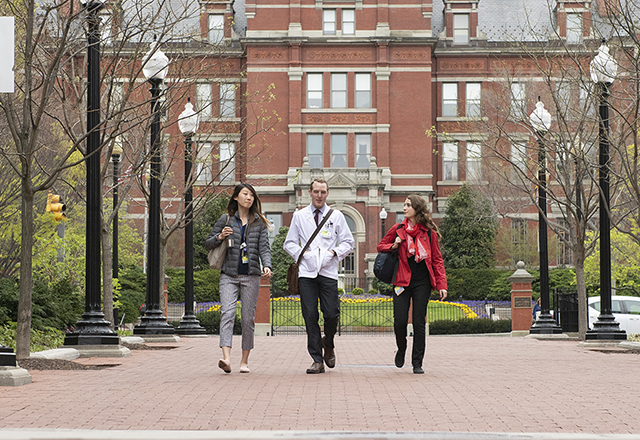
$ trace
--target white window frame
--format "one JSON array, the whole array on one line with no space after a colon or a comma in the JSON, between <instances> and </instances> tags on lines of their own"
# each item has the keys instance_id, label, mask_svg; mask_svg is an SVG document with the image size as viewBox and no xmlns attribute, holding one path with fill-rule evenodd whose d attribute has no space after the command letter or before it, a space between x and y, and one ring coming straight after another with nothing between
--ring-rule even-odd
<instances>
[{"instance_id":1,"label":"white window frame","mask_svg":"<svg viewBox=\"0 0 640 440\"><path fill-rule=\"evenodd\" d=\"M458 142L444 142L442 152L443 174L443 181L459 181L458 166L459 155L458 152Z\"/></svg>"},{"instance_id":2,"label":"white window frame","mask_svg":"<svg viewBox=\"0 0 640 440\"><path fill-rule=\"evenodd\" d=\"M354 108L372 108L372 77L371 73L355 73L355 97Z\"/></svg>"},{"instance_id":3,"label":"white window frame","mask_svg":"<svg viewBox=\"0 0 640 440\"><path fill-rule=\"evenodd\" d=\"M466 13L453 13L453 44L469 44L470 38L470 14Z\"/></svg>"},{"instance_id":4,"label":"white window frame","mask_svg":"<svg viewBox=\"0 0 640 440\"><path fill-rule=\"evenodd\" d=\"M324 168L324 135L316 133L307 133L307 160L308 158L310 168Z\"/></svg>"},{"instance_id":5,"label":"white window frame","mask_svg":"<svg viewBox=\"0 0 640 440\"><path fill-rule=\"evenodd\" d=\"M478 142L466 142L466 181L478 182L482 180L482 145Z\"/></svg>"},{"instance_id":6,"label":"white window frame","mask_svg":"<svg viewBox=\"0 0 640 440\"><path fill-rule=\"evenodd\" d=\"M527 152L526 143L523 141L517 141L511 143L511 162L513 166L519 168L521 171L526 173L527 167Z\"/></svg>"},{"instance_id":7,"label":"white window frame","mask_svg":"<svg viewBox=\"0 0 640 440\"><path fill-rule=\"evenodd\" d=\"M510 107L512 116L521 117L526 114L526 88L525 83L515 82L510 84Z\"/></svg>"},{"instance_id":8,"label":"white window frame","mask_svg":"<svg viewBox=\"0 0 640 440\"><path fill-rule=\"evenodd\" d=\"M465 103L466 107L465 112L465 116L468 118L475 118L473 119L481 118L482 114L481 108L482 82L468 82L465 87L466 89Z\"/></svg>"},{"instance_id":9,"label":"white window frame","mask_svg":"<svg viewBox=\"0 0 640 440\"><path fill-rule=\"evenodd\" d=\"M450 83L442 83L442 117L458 117L458 83Z\"/></svg>"},{"instance_id":10,"label":"white window frame","mask_svg":"<svg viewBox=\"0 0 640 440\"><path fill-rule=\"evenodd\" d=\"M323 73L307 73L307 108L323 108Z\"/></svg>"},{"instance_id":11,"label":"white window frame","mask_svg":"<svg viewBox=\"0 0 640 440\"><path fill-rule=\"evenodd\" d=\"M323 35L336 35L336 9L323 9Z\"/></svg>"},{"instance_id":12,"label":"white window frame","mask_svg":"<svg viewBox=\"0 0 640 440\"><path fill-rule=\"evenodd\" d=\"M211 84L205 83L197 83L196 86L196 107L198 112L198 116L200 120L206 120L211 119L212 115L212 88Z\"/></svg>"},{"instance_id":13,"label":"white window frame","mask_svg":"<svg viewBox=\"0 0 640 440\"><path fill-rule=\"evenodd\" d=\"M195 171L195 185L208 185L212 180L212 146L211 142L198 143L198 147L196 152Z\"/></svg>"},{"instance_id":14,"label":"white window frame","mask_svg":"<svg viewBox=\"0 0 640 440\"><path fill-rule=\"evenodd\" d=\"M356 26L355 21L355 9L342 9L342 35L355 35Z\"/></svg>"},{"instance_id":15,"label":"white window frame","mask_svg":"<svg viewBox=\"0 0 640 440\"><path fill-rule=\"evenodd\" d=\"M235 184L236 180L235 171L236 171L235 160L235 142L220 142L218 145L219 151L218 176L218 180L220 183L231 184Z\"/></svg>"},{"instance_id":16,"label":"white window frame","mask_svg":"<svg viewBox=\"0 0 640 440\"><path fill-rule=\"evenodd\" d=\"M210 44L221 44L224 40L224 14L209 14L208 19L208 40Z\"/></svg>"},{"instance_id":17,"label":"white window frame","mask_svg":"<svg viewBox=\"0 0 640 440\"><path fill-rule=\"evenodd\" d=\"M331 73L331 108L348 108L348 78L346 73Z\"/></svg>"},{"instance_id":18,"label":"white window frame","mask_svg":"<svg viewBox=\"0 0 640 440\"><path fill-rule=\"evenodd\" d=\"M232 83L219 83L219 118L236 118L236 84Z\"/></svg>"},{"instance_id":19,"label":"white window frame","mask_svg":"<svg viewBox=\"0 0 640 440\"><path fill-rule=\"evenodd\" d=\"M566 42L569 44L577 44L583 41L582 27L583 29L583 18L581 12L566 12Z\"/></svg>"},{"instance_id":20,"label":"white window frame","mask_svg":"<svg viewBox=\"0 0 640 440\"><path fill-rule=\"evenodd\" d=\"M355 168L369 168L370 164L371 152L371 142L372 138L371 134L355 134Z\"/></svg>"},{"instance_id":21,"label":"white window frame","mask_svg":"<svg viewBox=\"0 0 640 440\"><path fill-rule=\"evenodd\" d=\"M279 229L284 225L282 220L283 214L281 213L265 213L265 216L270 223L271 223L274 228L268 229L268 234L270 245L272 245L275 238L279 232Z\"/></svg>"},{"instance_id":22,"label":"white window frame","mask_svg":"<svg viewBox=\"0 0 640 440\"><path fill-rule=\"evenodd\" d=\"M348 168L348 138L347 134L340 133L338 134L331 134L331 168Z\"/></svg>"}]
</instances>

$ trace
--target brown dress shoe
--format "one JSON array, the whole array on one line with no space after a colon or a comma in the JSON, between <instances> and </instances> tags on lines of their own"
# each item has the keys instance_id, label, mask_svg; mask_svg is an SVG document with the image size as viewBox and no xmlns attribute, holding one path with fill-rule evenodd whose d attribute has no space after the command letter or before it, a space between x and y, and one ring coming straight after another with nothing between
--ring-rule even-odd
<instances>
[{"instance_id":1,"label":"brown dress shoe","mask_svg":"<svg viewBox=\"0 0 640 440\"><path fill-rule=\"evenodd\" d=\"M324 365L322 362L314 362L311 367L306 370L307 375L308 374L318 374L323 373L325 372Z\"/></svg>"},{"instance_id":2,"label":"brown dress shoe","mask_svg":"<svg viewBox=\"0 0 640 440\"><path fill-rule=\"evenodd\" d=\"M322 344L324 349L324 353L323 357L325 363L328 368L334 368L336 360L334 348L328 348L325 344L325 339L323 336L322 340Z\"/></svg>"}]
</instances>

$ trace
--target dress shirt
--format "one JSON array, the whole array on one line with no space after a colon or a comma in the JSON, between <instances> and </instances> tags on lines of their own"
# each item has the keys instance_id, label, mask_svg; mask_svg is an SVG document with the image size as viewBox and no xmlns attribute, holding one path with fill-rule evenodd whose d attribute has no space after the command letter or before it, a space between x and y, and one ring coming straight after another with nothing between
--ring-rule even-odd
<instances>
[{"instance_id":1,"label":"dress shirt","mask_svg":"<svg viewBox=\"0 0 640 440\"><path fill-rule=\"evenodd\" d=\"M308 248L300 262L299 269L299 277L315 278L319 275L334 279L338 279L338 263L354 249L354 240L343 214L335 208L329 218ZM315 208L310 205L295 212L283 247L285 251L297 261L303 247L316 229L314 214ZM328 213L329 207L325 204L321 209L322 219ZM336 255L332 255L332 249Z\"/></svg>"}]
</instances>

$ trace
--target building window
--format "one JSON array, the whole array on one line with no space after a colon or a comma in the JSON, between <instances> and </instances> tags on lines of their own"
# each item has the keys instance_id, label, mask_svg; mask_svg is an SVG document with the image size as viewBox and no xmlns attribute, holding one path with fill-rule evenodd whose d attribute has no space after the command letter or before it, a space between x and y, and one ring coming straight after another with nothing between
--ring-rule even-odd
<instances>
[{"instance_id":1,"label":"building window","mask_svg":"<svg viewBox=\"0 0 640 440\"><path fill-rule=\"evenodd\" d=\"M371 148L371 134L356 134L355 138L356 154L355 153L356 162L355 164L356 168L369 168L370 164Z\"/></svg>"},{"instance_id":2,"label":"building window","mask_svg":"<svg viewBox=\"0 0 640 440\"><path fill-rule=\"evenodd\" d=\"M453 14L453 40L454 44L469 44L469 14Z\"/></svg>"},{"instance_id":3,"label":"building window","mask_svg":"<svg viewBox=\"0 0 640 440\"><path fill-rule=\"evenodd\" d=\"M323 157L323 134L307 134L307 156L309 163L310 168L323 168L324 164Z\"/></svg>"},{"instance_id":4,"label":"building window","mask_svg":"<svg viewBox=\"0 0 640 440\"><path fill-rule=\"evenodd\" d=\"M347 134L331 134L331 167L336 168L347 168Z\"/></svg>"},{"instance_id":5,"label":"building window","mask_svg":"<svg viewBox=\"0 0 640 440\"><path fill-rule=\"evenodd\" d=\"M372 104L371 99L372 94L371 85L371 73L355 73L355 108L371 108Z\"/></svg>"},{"instance_id":6,"label":"building window","mask_svg":"<svg viewBox=\"0 0 640 440\"><path fill-rule=\"evenodd\" d=\"M113 114L113 112L119 112L123 102L124 96L124 83L121 81L116 81L114 80L112 84L111 97L111 101L110 110Z\"/></svg>"},{"instance_id":7,"label":"building window","mask_svg":"<svg viewBox=\"0 0 640 440\"><path fill-rule=\"evenodd\" d=\"M481 83L466 83L466 118L481 118Z\"/></svg>"},{"instance_id":8,"label":"building window","mask_svg":"<svg viewBox=\"0 0 640 440\"><path fill-rule=\"evenodd\" d=\"M467 154L466 163L467 181L472 181L479 182L482 178L482 173L481 166L482 162L481 155L481 144L471 142L467 142Z\"/></svg>"},{"instance_id":9,"label":"building window","mask_svg":"<svg viewBox=\"0 0 640 440\"><path fill-rule=\"evenodd\" d=\"M570 44L574 44L582 42L582 13L566 13L566 41Z\"/></svg>"},{"instance_id":10,"label":"building window","mask_svg":"<svg viewBox=\"0 0 640 440\"><path fill-rule=\"evenodd\" d=\"M458 181L458 143L443 143L443 181Z\"/></svg>"},{"instance_id":11,"label":"building window","mask_svg":"<svg viewBox=\"0 0 640 440\"><path fill-rule=\"evenodd\" d=\"M569 234L568 228L569 226L567 221L563 219L558 219L557 221L559 228L559 234L558 241L559 249L558 262L557 260L558 265L563 265L568 266L573 265L573 252L571 247L568 243L570 239Z\"/></svg>"},{"instance_id":12,"label":"building window","mask_svg":"<svg viewBox=\"0 0 640 440\"><path fill-rule=\"evenodd\" d=\"M515 117L524 117L526 114L525 89L525 85L521 83L512 83L510 87L511 91L511 95L510 106L511 115Z\"/></svg>"},{"instance_id":13,"label":"building window","mask_svg":"<svg viewBox=\"0 0 640 440\"><path fill-rule=\"evenodd\" d=\"M355 9L342 9L342 35L355 35Z\"/></svg>"},{"instance_id":14,"label":"building window","mask_svg":"<svg viewBox=\"0 0 640 440\"><path fill-rule=\"evenodd\" d=\"M221 83L219 86L219 116L225 118L236 118L236 85L232 83Z\"/></svg>"},{"instance_id":15,"label":"building window","mask_svg":"<svg viewBox=\"0 0 640 440\"><path fill-rule=\"evenodd\" d=\"M307 75L307 108L323 108L323 73L311 73Z\"/></svg>"},{"instance_id":16,"label":"building window","mask_svg":"<svg viewBox=\"0 0 640 440\"><path fill-rule=\"evenodd\" d=\"M527 253L527 222L525 219L521 219L511 219L511 233L512 249L513 251L511 256L514 261L524 260Z\"/></svg>"},{"instance_id":17,"label":"building window","mask_svg":"<svg viewBox=\"0 0 640 440\"><path fill-rule=\"evenodd\" d=\"M356 273L356 269L355 265L356 261L355 256L355 250L347 255L340 263L340 267L339 272L342 274L353 275ZM356 227L355 223L353 219L347 215L343 215L347 224L352 235L356 237ZM352 278L350 279L345 279L345 290L349 291L353 289L354 287L358 287L355 282L358 280Z\"/></svg>"},{"instance_id":18,"label":"building window","mask_svg":"<svg viewBox=\"0 0 640 440\"><path fill-rule=\"evenodd\" d=\"M454 117L458 116L458 83L443 83L442 88L443 92L442 111L442 116L447 117Z\"/></svg>"},{"instance_id":19,"label":"building window","mask_svg":"<svg viewBox=\"0 0 640 440\"><path fill-rule=\"evenodd\" d=\"M521 142L514 142L511 146L511 161L514 167L519 168L522 172L526 172L527 160L526 145Z\"/></svg>"},{"instance_id":20,"label":"building window","mask_svg":"<svg viewBox=\"0 0 640 440\"><path fill-rule=\"evenodd\" d=\"M332 73L331 76L331 108L347 108L347 74L343 73Z\"/></svg>"},{"instance_id":21,"label":"building window","mask_svg":"<svg viewBox=\"0 0 640 440\"><path fill-rule=\"evenodd\" d=\"M265 215L267 219L273 225L272 229L268 230L268 234L270 245L273 245L273 242L276 236L279 232L279 229L283 226L282 221L282 213L266 213Z\"/></svg>"},{"instance_id":22,"label":"building window","mask_svg":"<svg viewBox=\"0 0 640 440\"><path fill-rule=\"evenodd\" d=\"M224 39L224 15L216 14L217 15L211 14L213 15L209 15L209 24L208 28L209 30L208 35L209 43L213 44L217 44L221 43Z\"/></svg>"},{"instance_id":23,"label":"building window","mask_svg":"<svg viewBox=\"0 0 640 440\"><path fill-rule=\"evenodd\" d=\"M210 119L212 113L211 109L212 97L212 89L210 84L196 84L196 105L198 112L200 120Z\"/></svg>"},{"instance_id":24,"label":"building window","mask_svg":"<svg viewBox=\"0 0 640 440\"><path fill-rule=\"evenodd\" d=\"M196 184L205 185L211 182L212 178L212 148L210 142L199 144L199 148L196 153L195 172L195 178Z\"/></svg>"},{"instance_id":25,"label":"building window","mask_svg":"<svg viewBox=\"0 0 640 440\"><path fill-rule=\"evenodd\" d=\"M324 9L323 12L323 34L328 35L336 35L336 10L332 9Z\"/></svg>"},{"instance_id":26,"label":"building window","mask_svg":"<svg viewBox=\"0 0 640 440\"><path fill-rule=\"evenodd\" d=\"M235 143L219 143L219 181L227 184L231 184L235 182Z\"/></svg>"}]
</instances>

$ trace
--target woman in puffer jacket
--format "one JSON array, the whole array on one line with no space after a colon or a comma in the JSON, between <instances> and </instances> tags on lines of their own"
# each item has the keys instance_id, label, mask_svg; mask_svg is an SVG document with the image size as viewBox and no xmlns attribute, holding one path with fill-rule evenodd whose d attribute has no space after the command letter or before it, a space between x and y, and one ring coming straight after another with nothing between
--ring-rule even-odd
<instances>
[{"instance_id":1,"label":"woman in puffer jacket","mask_svg":"<svg viewBox=\"0 0 640 440\"><path fill-rule=\"evenodd\" d=\"M220 284L221 317L220 326L220 345L223 357L219 360L218 365L225 373L231 373L231 362L230 355L238 294L241 298L242 354L240 365L240 373L249 373L248 359L251 350L254 346L255 315L261 276L271 277L271 256L268 236L269 222L262 213L261 203L255 190L250 184L242 183L236 186L227 208L227 213L219 218L205 242L205 249L210 250L222 244L224 240L231 239L221 271Z\"/></svg>"}]
</instances>

